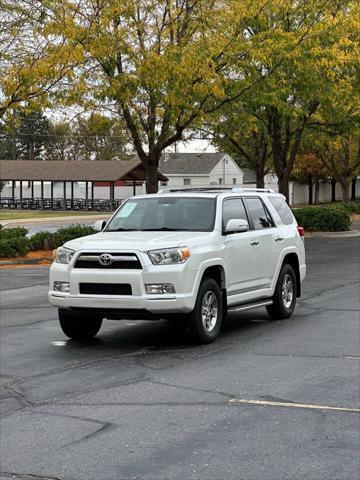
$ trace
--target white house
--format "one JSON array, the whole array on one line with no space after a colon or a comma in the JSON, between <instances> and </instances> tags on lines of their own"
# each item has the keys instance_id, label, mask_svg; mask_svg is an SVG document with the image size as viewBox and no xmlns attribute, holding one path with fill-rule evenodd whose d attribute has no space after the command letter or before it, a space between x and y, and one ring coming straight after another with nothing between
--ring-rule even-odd
<instances>
[{"instance_id":1,"label":"white house","mask_svg":"<svg viewBox=\"0 0 360 480\"><path fill-rule=\"evenodd\" d=\"M162 155L160 162L159 171L169 179L168 182L161 182L162 187L166 185L170 187L193 186L220 185L242 185L244 178L244 172L228 154L215 152L217 153L167 153Z\"/></svg>"}]
</instances>

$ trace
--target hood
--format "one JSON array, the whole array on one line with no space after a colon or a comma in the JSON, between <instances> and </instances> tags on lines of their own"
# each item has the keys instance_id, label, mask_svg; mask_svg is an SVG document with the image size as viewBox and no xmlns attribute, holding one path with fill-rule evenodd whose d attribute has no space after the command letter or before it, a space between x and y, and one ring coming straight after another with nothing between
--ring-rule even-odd
<instances>
[{"instance_id":1,"label":"hood","mask_svg":"<svg viewBox=\"0 0 360 480\"><path fill-rule=\"evenodd\" d=\"M148 231L135 231L133 232L101 232L91 235L79 238L66 242L65 247L75 250L104 251L108 250L113 251L121 250L122 251L131 250L145 251L170 247L185 246L192 246L205 241L205 238L212 234L209 232L170 232Z\"/></svg>"}]
</instances>

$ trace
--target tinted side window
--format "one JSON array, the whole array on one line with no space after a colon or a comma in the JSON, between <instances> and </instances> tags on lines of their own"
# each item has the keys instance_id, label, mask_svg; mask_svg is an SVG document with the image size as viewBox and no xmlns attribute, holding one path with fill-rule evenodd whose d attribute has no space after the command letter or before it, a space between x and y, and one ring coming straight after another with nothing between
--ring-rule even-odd
<instances>
[{"instance_id":1,"label":"tinted side window","mask_svg":"<svg viewBox=\"0 0 360 480\"><path fill-rule=\"evenodd\" d=\"M273 225L272 221L267 211L266 211L260 198L245 198L244 200L250 217L253 223L255 230L272 227Z\"/></svg>"},{"instance_id":2,"label":"tinted side window","mask_svg":"<svg viewBox=\"0 0 360 480\"><path fill-rule=\"evenodd\" d=\"M246 213L243 202L241 198L233 198L224 200L223 207L223 227L225 227L227 223L230 219L243 219L248 222L247 214Z\"/></svg>"},{"instance_id":3,"label":"tinted side window","mask_svg":"<svg viewBox=\"0 0 360 480\"><path fill-rule=\"evenodd\" d=\"M294 222L294 218L292 213L284 198L278 197L269 197L270 201L277 211L282 221L285 225L289 225L293 223Z\"/></svg>"}]
</instances>

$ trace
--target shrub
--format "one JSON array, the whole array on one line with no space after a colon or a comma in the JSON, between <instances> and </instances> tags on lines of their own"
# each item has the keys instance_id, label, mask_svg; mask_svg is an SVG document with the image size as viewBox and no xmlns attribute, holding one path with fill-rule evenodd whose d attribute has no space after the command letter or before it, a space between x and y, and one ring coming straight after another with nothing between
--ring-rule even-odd
<instances>
[{"instance_id":1,"label":"shrub","mask_svg":"<svg viewBox=\"0 0 360 480\"><path fill-rule=\"evenodd\" d=\"M60 229L54 233L52 237L54 242L54 247L56 248L64 244L64 243L73 239L88 235L95 233L95 231L92 226L72 225L71 226Z\"/></svg>"},{"instance_id":2,"label":"shrub","mask_svg":"<svg viewBox=\"0 0 360 480\"><path fill-rule=\"evenodd\" d=\"M292 210L299 225L305 228L305 230L316 231L345 231L350 229L350 215L346 208L337 206L337 207L330 206L328 207L306 207Z\"/></svg>"},{"instance_id":3,"label":"shrub","mask_svg":"<svg viewBox=\"0 0 360 480\"><path fill-rule=\"evenodd\" d=\"M25 237L10 237L8 238L0 238L0 257L11 257L22 256L27 254L29 250L29 240Z\"/></svg>"},{"instance_id":4,"label":"shrub","mask_svg":"<svg viewBox=\"0 0 360 480\"><path fill-rule=\"evenodd\" d=\"M53 240L54 234L50 232L46 231L41 231L34 234L29 240L29 244L31 252L32 251L46 248L45 243L46 239L50 241L50 243L54 241Z\"/></svg>"},{"instance_id":5,"label":"shrub","mask_svg":"<svg viewBox=\"0 0 360 480\"><path fill-rule=\"evenodd\" d=\"M0 239L4 239L25 237L27 235L28 231L26 228L22 227L10 228L6 228L2 225L1 224L0 233Z\"/></svg>"}]
</instances>

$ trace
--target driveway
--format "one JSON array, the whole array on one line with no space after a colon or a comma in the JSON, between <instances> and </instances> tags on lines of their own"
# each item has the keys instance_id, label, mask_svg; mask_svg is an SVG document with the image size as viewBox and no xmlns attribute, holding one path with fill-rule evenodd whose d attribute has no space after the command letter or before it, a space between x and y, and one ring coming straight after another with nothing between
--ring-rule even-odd
<instances>
[{"instance_id":1,"label":"driveway","mask_svg":"<svg viewBox=\"0 0 360 480\"><path fill-rule=\"evenodd\" d=\"M187 336L168 321L149 322L105 321L98 338L88 344L67 340L58 327L56 310L46 302L48 268L2 270L1 380L2 384L1 459L1 479L128 480L132 479L277 480L303 479L310 480L357 480L359 475L360 422L359 385L360 243L358 238L306 240L308 272L301 299L292 319L271 323L262 309L230 316L218 341L208 346L193 346Z\"/></svg>"}]
</instances>

